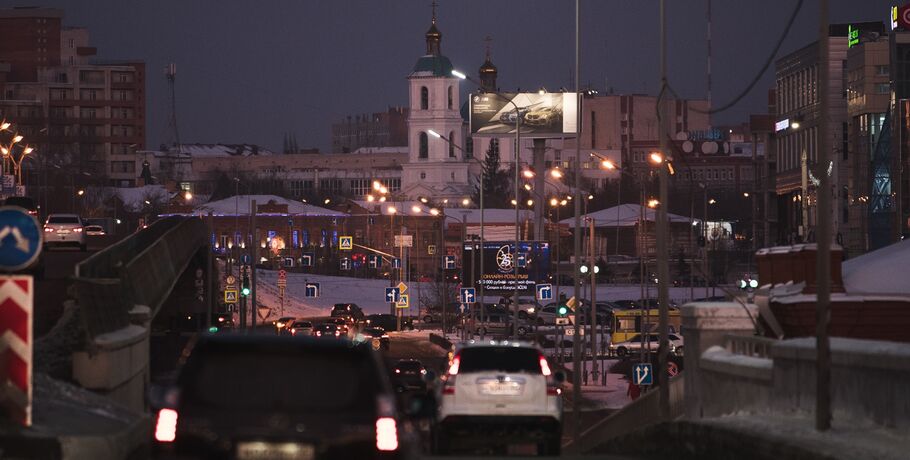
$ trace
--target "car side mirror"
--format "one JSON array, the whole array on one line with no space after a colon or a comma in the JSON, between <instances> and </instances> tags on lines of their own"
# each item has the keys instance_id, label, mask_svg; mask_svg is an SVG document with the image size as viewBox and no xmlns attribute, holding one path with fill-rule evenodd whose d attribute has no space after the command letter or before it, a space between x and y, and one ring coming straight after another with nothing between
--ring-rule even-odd
<instances>
[{"instance_id":1,"label":"car side mirror","mask_svg":"<svg viewBox=\"0 0 910 460\"><path fill-rule=\"evenodd\" d=\"M561 384L565 382L566 380L566 374L562 371L556 371L554 374L554 379L557 383Z\"/></svg>"}]
</instances>

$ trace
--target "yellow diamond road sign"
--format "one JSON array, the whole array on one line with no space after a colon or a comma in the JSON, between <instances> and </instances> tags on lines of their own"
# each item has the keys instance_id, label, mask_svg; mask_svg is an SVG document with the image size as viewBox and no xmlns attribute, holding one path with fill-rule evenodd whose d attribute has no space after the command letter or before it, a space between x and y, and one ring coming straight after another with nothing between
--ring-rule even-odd
<instances>
[{"instance_id":1,"label":"yellow diamond road sign","mask_svg":"<svg viewBox=\"0 0 910 460\"><path fill-rule=\"evenodd\" d=\"M353 250L353 236L339 236L339 248L342 250Z\"/></svg>"},{"instance_id":2,"label":"yellow diamond road sign","mask_svg":"<svg viewBox=\"0 0 910 460\"><path fill-rule=\"evenodd\" d=\"M400 294L404 294L407 291L408 287L405 283L401 282L397 286L399 290Z\"/></svg>"},{"instance_id":3,"label":"yellow diamond road sign","mask_svg":"<svg viewBox=\"0 0 910 460\"><path fill-rule=\"evenodd\" d=\"M238 291L236 290L225 290L224 293L224 299L225 303L233 303L237 302L237 297Z\"/></svg>"}]
</instances>

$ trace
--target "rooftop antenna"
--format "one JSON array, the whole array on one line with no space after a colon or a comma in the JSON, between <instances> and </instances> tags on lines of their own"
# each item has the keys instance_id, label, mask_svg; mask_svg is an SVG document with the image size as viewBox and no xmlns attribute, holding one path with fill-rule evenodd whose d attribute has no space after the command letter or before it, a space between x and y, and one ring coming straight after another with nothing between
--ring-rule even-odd
<instances>
[{"instance_id":1,"label":"rooftop antenna","mask_svg":"<svg viewBox=\"0 0 910 460\"><path fill-rule=\"evenodd\" d=\"M176 63L169 63L164 70L170 92L170 113L168 129L168 133L169 139L176 148L179 154L181 150L181 146L177 121L176 108L175 83L176 71Z\"/></svg>"}]
</instances>

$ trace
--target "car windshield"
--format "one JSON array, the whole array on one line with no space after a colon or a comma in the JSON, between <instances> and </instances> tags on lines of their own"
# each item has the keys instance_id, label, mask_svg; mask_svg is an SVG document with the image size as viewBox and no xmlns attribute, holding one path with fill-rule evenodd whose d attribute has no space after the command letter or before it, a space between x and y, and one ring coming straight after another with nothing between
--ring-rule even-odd
<instances>
[{"instance_id":1,"label":"car windshield","mask_svg":"<svg viewBox=\"0 0 910 460\"><path fill-rule=\"evenodd\" d=\"M49 216L47 223L50 224L79 224L79 219L75 216Z\"/></svg>"},{"instance_id":2,"label":"car windshield","mask_svg":"<svg viewBox=\"0 0 910 460\"><path fill-rule=\"evenodd\" d=\"M293 327L298 328L308 328L312 327L312 324L309 322L297 322L293 324Z\"/></svg>"},{"instance_id":3,"label":"car windshield","mask_svg":"<svg viewBox=\"0 0 910 460\"><path fill-rule=\"evenodd\" d=\"M237 410L272 412L276 410L311 413L332 413L349 410L368 411L375 407L375 395L378 390L377 379L370 362L364 355L344 351L315 349L309 350L255 350L232 349L228 350L208 350L194 362L196 366L183 381L182 401L191 406L203 406Z\"/></svg>"},{"instance_id":4,"label":"car windshield","mask_svg":"<svg viewBox=\"0 0 910 460\"><path fill-rule=\"evenodd\" d=\"M514 373L521 372L539 374L541 370L539 360L540 356L537 350L529 348L503 347L487 347L465 348L460 352L460 366L459 371L464 373L490 371L498 371Z\"/></svg>"}]
</instances>

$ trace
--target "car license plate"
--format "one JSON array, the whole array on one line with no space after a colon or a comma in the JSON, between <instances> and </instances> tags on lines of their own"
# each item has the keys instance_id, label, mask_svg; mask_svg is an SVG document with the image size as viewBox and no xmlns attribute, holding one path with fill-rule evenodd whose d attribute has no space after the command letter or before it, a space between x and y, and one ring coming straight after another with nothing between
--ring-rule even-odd
<instances>
[{"instance_id":1,"label":"car license plate","mask_svg":"<svg viewBox=\"0 0 910 460\"><path fill-rule=\"evenodd\" d=\"M57 233L64 234L68 234L71 232L68 230L62 229Z\"/></svg>"},{"instance_id":2,"label":"car license plate","mask_svg":"<svg viewBox=\"0 0 910 460\"><path fill-rule=\"evenodd\" d=\"M499 396L516 396L522 394L523 384L515 381L486 381L479 384L479 392L484 395Z\"/></svg>"},{"instance_id":3,"label":"car license plate","mask_svg":"<svg viewBox=\"0 0 910 460\"><path fill-rule=\"evenodd\" d=\"M237 455L238 460L255 460L264 459L287 460L312 460L315 456L315 450L313 445L288 442L284 443L266 442L239 442L237 445Z\"/></svg>"}]
</instances>

